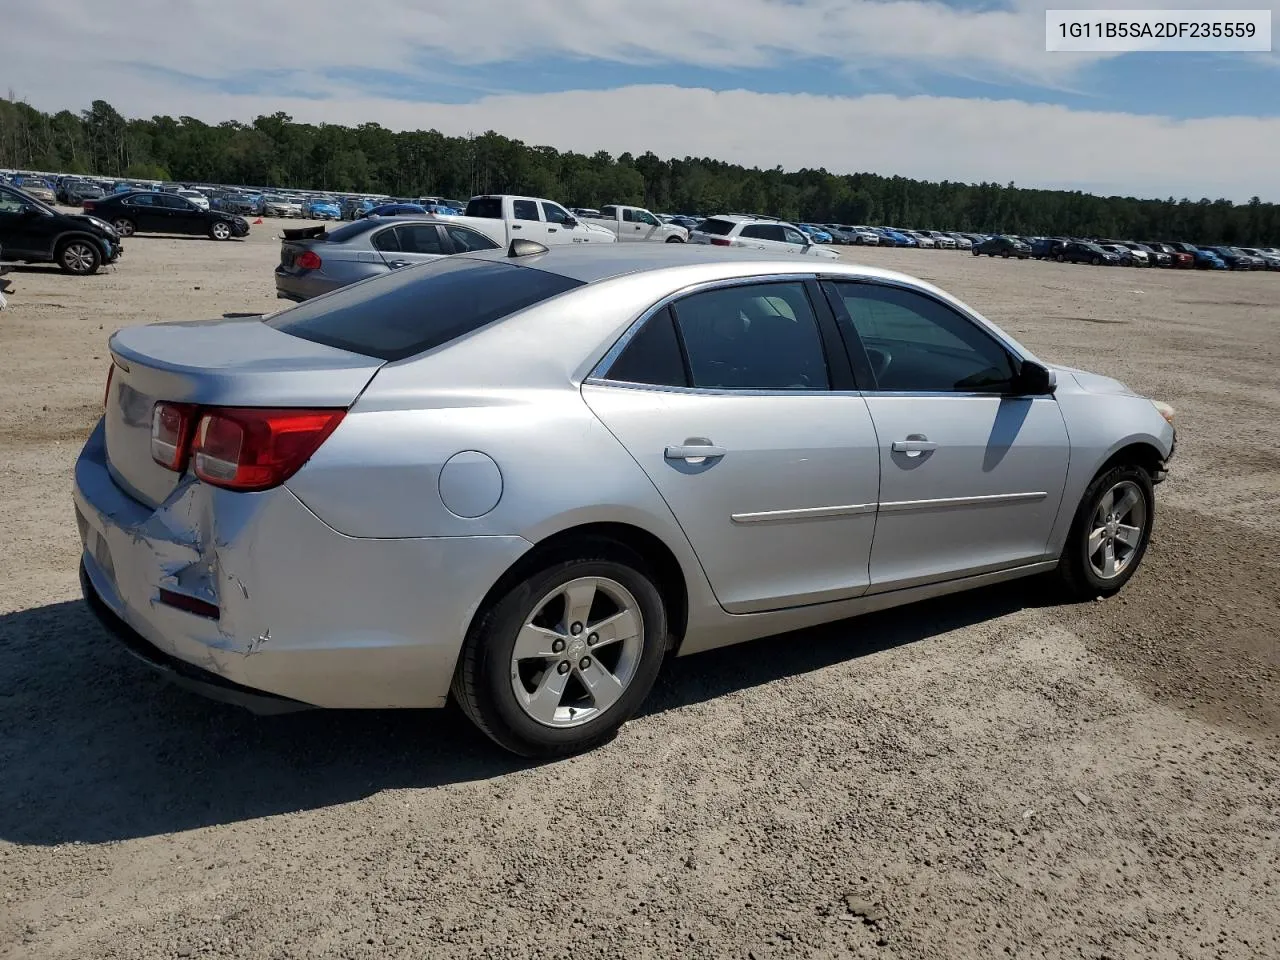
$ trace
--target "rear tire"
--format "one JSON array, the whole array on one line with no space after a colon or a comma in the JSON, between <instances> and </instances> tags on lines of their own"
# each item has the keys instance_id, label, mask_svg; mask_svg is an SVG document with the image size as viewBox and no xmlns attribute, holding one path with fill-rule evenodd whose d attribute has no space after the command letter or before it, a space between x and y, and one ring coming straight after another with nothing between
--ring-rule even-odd
<instances>
[{"instance_id":1,"label":"rear tire","mask_svg":"<svg viewBox=\"0 0 1280 960\"><path fill-rule=\"evenodd\" d=\"M1146 471L1136 465L1121 465L1105 471L1093 480L1081 498L1057 570L1052 574L1064 599L1083 600L1114 595L1129 581L1142 561L1154 526L1155 504L1153 485ZM1120 518L1114 521L1107 519L1118 513Z\"/></svg>"},{"instance_id":2,"label":"rear tire","mask_svg":"<svg viewBox=\"0 0 1280 960\"><path fill-rule=\"evenodd\" d=\"M682 243L684 242L680 237L676 236L672 236L667 238L664 242L669 243Z\"/></svg>"},{"instance_id":3,"label":"rear tire","mask_svg":"<svg viewBox=\"0 0 1280 960\"><path fill-rule=\"evenodd\" d=\"M1091 265L1097 266L1101 264L1101 260L1098 256L1093 256L1090 260Z\"/></svg>"},{"instance_id":4,"label":"rear tire","mask_svg":"<svg viewBox=\"0 0 1280 960\"><path fill-rule=\"evenodd\" d=\"M113 226L117 232L122 237L128 237L133 236L136 232L136 224L130 219L126 217L120 217L113 221Z\"/></svg>"},{"instance_id":5,"label":"rear tire","mask_svg":"<svg viewBox=\"0 0 1280 960\"><path fill-rule=\"evenodd\" d=\"M663 661L668 633L665 604L642 557L609 540L582 541L547 559L544 565L480 612L465 639L452 683L452 696L475 725L501 747L520 756L547 760L590 750L610 740L647 697ZM613 624L618 636L610 639L607 624ZM571 615L571 592L578 610Z\"/></svg>"},{"instance_id":6,"label":"rear tire","mask_svg":"<svg viewBox=\"0 0 1280 960\"><path fill-rule=\"evenodd\" d=\"M103 258L100 248L93 242L85 239L73 238L60 244L55 256L58 267L65 273L80 276L92 275L100 268Z\"/></svg>"}]
</instances>

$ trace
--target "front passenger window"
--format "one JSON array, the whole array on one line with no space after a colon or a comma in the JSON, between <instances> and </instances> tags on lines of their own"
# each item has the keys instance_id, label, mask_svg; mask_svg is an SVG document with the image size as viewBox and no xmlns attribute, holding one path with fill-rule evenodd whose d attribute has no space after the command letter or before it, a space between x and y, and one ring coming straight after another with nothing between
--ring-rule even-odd
<instances>
[{"instance_id":1,"label":"front passenger window","mask_svg":"<svg viewBox=\"0 0 1280 960\"><path fill-rule=\"evenodd\" d=\"M863 343L878 390L912 392L999 392L1015 378L1011 355L997 340L970 320L937 300L909 290L867 283L833 283L848 316L839 318L841 325L851 321L857 338Z\"/></svg>"}]
</instances>

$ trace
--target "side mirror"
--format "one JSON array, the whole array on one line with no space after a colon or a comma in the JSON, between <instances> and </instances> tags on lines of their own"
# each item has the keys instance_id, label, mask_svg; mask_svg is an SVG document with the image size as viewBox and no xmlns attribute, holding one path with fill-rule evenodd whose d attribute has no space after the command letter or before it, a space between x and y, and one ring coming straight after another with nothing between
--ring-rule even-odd
<instances>
[{"instance_id":1,"label":"side mirror","mask_svg":"<svg viewBox=\"0 0 1280 960\"><path fill-rule=\"evenodd\" d=\"M1011 393L1016 396L1032 396L1053 394L1056 389L1056 374L1039 363L1027 360L1023 361L1011 385Z\"/></svg>"},{"instance_id":2,"label":"side mirror","mask_svg":"<svg viewBox=\"0 0 1280 960\"><path fill-rule=\"evenodd\" d=\"M572 229L578 225L578 220L574 217L570 216L563 221L563 225L568 228Z\"/></svg>"}]
</instances>

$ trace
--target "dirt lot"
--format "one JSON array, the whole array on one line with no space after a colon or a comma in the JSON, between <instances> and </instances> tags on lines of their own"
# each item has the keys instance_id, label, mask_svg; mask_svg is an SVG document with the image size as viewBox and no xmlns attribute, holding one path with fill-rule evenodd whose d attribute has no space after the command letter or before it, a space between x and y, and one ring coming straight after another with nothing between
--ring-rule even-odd
<instances>
[{"instance_id":1,"label":"dirt lot","mask_svg":"<svg viewBox=\"0 0 1280 960\"><path fill-rule=\"evenodd\" d=\"M535 768L503 757L453 714L308 714L267 720L193 698L152 678L100 633L77 599L78 542L68 495L73 461L100 408L109 333L125 324L274 308L275 223L267 222L244 243L134 237L118 269L84 280L37 268L12 275L17 290L0 322L0 958L543 956L547 957L1280 957L1280 646L1275 619L1280 596L1280 276L1176 273L986 260L946 251L868 251L862 259L924 276L957 293L1048 359L1111 374L1179 408L1180 443L1171 478L1161 489L1156 540L1138 577L1118 599L1072 607L1044 606L1033 587L1016 585L677 661L667 668L648 709L611 745L589 756Z\"/></svg>"}]
</instances>

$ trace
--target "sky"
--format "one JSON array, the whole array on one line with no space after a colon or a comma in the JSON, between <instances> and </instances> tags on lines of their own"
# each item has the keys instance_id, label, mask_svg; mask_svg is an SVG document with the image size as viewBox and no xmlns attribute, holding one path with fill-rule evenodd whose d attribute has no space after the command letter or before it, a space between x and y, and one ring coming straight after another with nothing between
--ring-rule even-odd
<instances>
[{"instance_id":1,"label":"sky","mask_svg":"<svg viewBox=\"0 0 1280 960\"><path fill-rule=\"evenodd\" d=\"M59 0L55 3L15 3L4 13L0 89L43 110L82 109L103 98L127 116L186 115L212 123L283 111L300 121L351 124L375 122L394 129L437 129L452 136L493 130L528 143L578 151L712 157L749 166L863 171L933 180L984 181L1147 197L1262 199L1280 203L1280 53L1052 53L1044 51L1046 7L1268 9L1280 25L1280 0L1161 2L1085 0L721 0L234 0Z\"/></svg>"}]
</instances>

